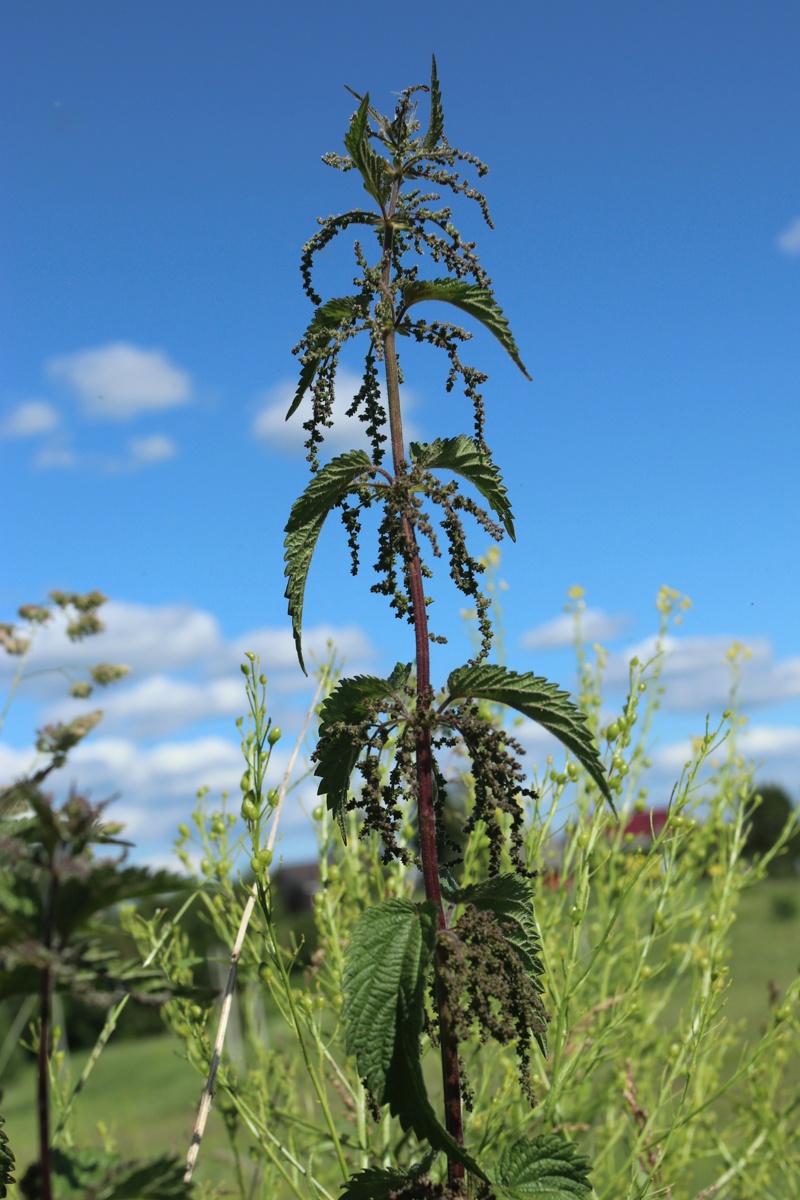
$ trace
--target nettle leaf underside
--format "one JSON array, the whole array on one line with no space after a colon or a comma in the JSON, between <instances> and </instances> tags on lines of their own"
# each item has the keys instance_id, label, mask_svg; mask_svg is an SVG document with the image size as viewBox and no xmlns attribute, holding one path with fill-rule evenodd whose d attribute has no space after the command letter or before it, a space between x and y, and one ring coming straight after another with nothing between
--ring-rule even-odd
<instances>
[{"instance_id":1,"label":"nettle leaf underside","mask_svg":"<svg viewBox=\"0 0 800 1200\"><path fill-rule=\"evenodd\" d=\"M347 951L343 983L347 1049L356 1059L358 1072L381 1104L389 1104L390 1112L398 1118L404 1130L412 1130L417 1137L461 1163L481 1178L487 1178L467 1152L451 1138L438 1120L428 1098L421 1067L420 1044L424 1013L424 994L437 934L436 905L430 901L417 905L406 899L389 900L362 913L353 930Z\"/></svg>"},{"instance_id":2,"label":"nettle leaf underside","mask_svg":"<svg viewBox=\"0 0 800 1200\"><path fill-rule=\"evenodd\" d=\"M554 735L582 764L614 811L613 799L599 753L586 722L586 716L575 704L567 693L545 679L529 673L519 674L496 664L460 667L450 675L448 682L449 702L463 698L480 699L505 705L531 719Z\"/></svg>"},{"instance_id":3,"label":"nettle leaf underside","mask_svg":"<svg viewBox=\"0 0 800 1200\"><path fill-rule=\"evenodd\" d=\"M319 739L316 752L317 764L315 775L319 778L318 795L327 797L327 808L336 816L345 842L344 814L348 796L350 778L364 746L349 730L334 730L335 726L344 724L350 726L362 724L367 715L367 705L389 698L396 693L398 678L396 668L389 680L371 676L358 676L341 680L324 702L320 711Z\"/></svg>"},{"instance_id":4,"label":"nettle leaf underside","mask_svg":"<svg viewBox=\"0 0 800 1200\"><path fill-rule=\"evenodd\" d=\"M422 301L441 301L453 305L479 321L494 335L527 379L531 378L522 361L508 321L499 305L490 291L484 287L461 280L446 277L432 280L412 280L401 286L402 306L398 315L399 320L411 306Z\"/></svg>"},{"instance_id":5,"label":"nettle leaf underside","mask_svg":"<svg viewBox=\"0 0 800 1200\"><path fill-rule=\"evenodd\" d=\"M495 1175L497 1186L494 1190L504 1200L574 1200L586 1197L592 1190L588 1177L590 1167L587 1159L578 1153L575 1143L564 1141L556 1134L545 1134L529 1140L522 1140L509 1147L499 1161Z\"/></svg>"},{"instance_id":6,"label":"nettle leaf underside","mask_svg":"<svg viewBox=\"0 0 800 1200\"><path fill-rule=\"evenodd\" d=\"M355 320L364 315L364 300L361 295L334 298L317 308L303 338L308 359L302 366L297 389L285 419L290 419L299 406L306 392L313 382L320 363L332 339Z\"/></svg>"},{"instance_id":7,"label":"nettle leaf underside","mask_svg":"<svg viewBox=\"0 0 800 1200\"><path fill-rule=\"evenodd\" d=\"M412 461L428 469L441 468L448 469L460 475L475 486L502 522L511 540L516 541L512 512L507 490L502 481L502 476L486 450L482 450L474 439L465 435L459 435L451 438L437 439L430 444L411 443L409 447Z\"/></svg>"},{"instance_id":8,"label":"nettle leaf underside","mask_svg":"<svg viewBox=\"0 0 800 1200\"><path fill-rule=\"evenodd\" d=\"M386 160L372 148L369 139L369 94L367 93L361 102L344 139L345 146L355 166L361 175L365 189L383 209L389 195L390 185L386 171L387 165Z\"/></svg>"},{"instance_id":9,"label":"nettle leaf underside","mask_svg":"<svg viewBox=\"0 0 800 1200\"><path fill-rule=\"evenodd\" d=\"M424 140L423 147L426 152L430 152L434 150L442 138L444 130L444 122L440 88L438 78L435 55L432 60L432 65L430 91L430 119L429 128Z\"/></svg>"},{"instance_id":10,"label":"nettle leaf underside","mask_svg":"<svg viewBox=\"0 0 800 1200\"><path fill-rule=\"evenodd\" d=\"M285 591L299 663L306 674L302 650L301 634L305 584L316 544L326 518L332 509L345 498L358 478L368 472L371 466L369 456L362 450L354 450L336 457L320 469L294 504L285 529L285 574L288 582Z\"/></svg>"}]
</instances>

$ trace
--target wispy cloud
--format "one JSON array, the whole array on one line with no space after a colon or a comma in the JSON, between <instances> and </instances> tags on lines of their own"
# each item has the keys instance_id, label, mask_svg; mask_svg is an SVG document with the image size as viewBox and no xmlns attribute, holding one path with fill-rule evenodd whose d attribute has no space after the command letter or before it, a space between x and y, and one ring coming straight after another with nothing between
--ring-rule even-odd
<instances>
[{"instance_id":1,"label":"wispy cloud","mask_svg":"<svg viewBox=\"0 0 800 1200\"><path fill-rule=\"evenodd\" d=\"M149 350L127 343L114 344L51 359L46 367L50 376L67 384L78 397L86 414L91 417L118 420L127 420L143 414L187 403L193 397L190 374L176 366L161 350Z\"/></svg>"},{"instance_id":2,"label":"wispy cloud","mask_svg":"<svg viewBox=\"0 0 800 1200\"><path fill-rule=\"evenodd\" d=\"M43 469L70 469L78 465L78 456L67 442L57 442L42 446L33 460L36 467Z\"/></svg>"},{"instance_id":3,"label":"wispy cloud","mask_svg":"<svg viewBox=\"0 0 800 1200\"><path fill-rule=\"evenodd\" d=\"M8 439L38 437L52 432L59 424L59 414L53 405L43 400L29 400L20 404L5 416L0 425L0 437Z\"/></svg>"},{"instance_id":4,"label":"wispy cloud","mask_svg":"<svg viewBox=\"0 0 800 1200\"><path fill-rule=\"evenodd\" d=\"M131 439L128 445L131 463L138 466L153 464L167 460L175 456L177 452L177 448L173 440L163 435L152 435L148 437L137 439Z\"/></svg>"},{"instance_id":5,"label":"wispy cloud","mask_svg":"<svg viewBox=\"0 0 800 1200\"><path fill-rule=\"evenodd\" d=\"M744 640L724 635L699 637L666 637L663 646L662 682L666 685L665 706L674 710L703 713L723 710L729 705L732 679L729 651L734 644L742 645ZM740 666L739 703L747 707L775 704L800 698L800 657L791 657L775 662L773 645L766 637L747 641L745 657ZM635 655L643 663L656 653L656 638L650 637L609 658L605 677L611 683L626 684L629 676L629 662Z\"/></svg>"},{"instance_id":6,"label":"wispy cloud","mask_svg":"<svg viewBox=\"0 0 800 1200\"><path fill-rule=\"evenodd\" d=\"M255 439L271 449L287 453L301 453L308 433L303 429L303 422L311 415L311 399L306 395L295 415L287 422L286 414L290 407L296 390L296 383L280 382L261 396L259 410L252 424L252 434ZM336 453L350 449L369 449L370 443L365 431L365 424L357 418L345 415L362 383L361 378L344 367L337 372L336 394L333 413L334 426L325 432L325 451ZM404 433L410 440L420 435L413 423L404 418ZM404 390L404 410L413 409L414 393ZM382 386L381 397L385 405L385 394Z\"/></svg>"},{"instance_id":7,"label":"wispy cloud","mask_svg":"<svg viewBox=\"0 0 800 1200\"><path fill-rule=\"evenodd\" d=\"M575 640L575 617L571 614L565 613L523 634L521 643L524 648L532 650L549 650L562 649L573 645ZM598 609L588 608L581 613L581 627L584 640L591 642L603 642L615 640L630 623L630 619L624 615L611 615Z\"/></svg>"},{"instance_id":8,"label":"wispy cloud","mask_svg":"<svg viewBox=\"0 0 800 1200\"><path fill-rule=\"evenodd\" d=\"M778 236L776 240L778 248L784 253L791 256L796 256L800 255L800 216L789 224Z\"/></svg>"}]
</instances>

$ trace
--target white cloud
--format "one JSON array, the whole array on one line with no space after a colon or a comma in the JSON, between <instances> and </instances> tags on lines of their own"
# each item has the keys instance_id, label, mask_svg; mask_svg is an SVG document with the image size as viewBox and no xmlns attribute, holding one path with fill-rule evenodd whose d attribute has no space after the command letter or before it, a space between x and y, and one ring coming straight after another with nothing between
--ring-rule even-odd
<instances>
[{"instance_id":1,"label":"white cloud","mask_svg":"<svg viewBox=\"0 0 800 1200\"><path fill-rule=\"evenodd\" d=\"M69 682L85 678L85 669L101 661L126 664L131 673L111 688L97 690L87 704L104 710L103 730L135 738L155 740L203 722L245 715L246 701L240 666L247 651L258 654L268 679L268 701L273 718L289 728L299 715L290 696L310 692L314 685L300 671L290 628L255 628L233 639L224 639L217 620L209 613L181 605L150 607L111 601L99 610L106 629L99 636L72 643L65 637L65 616L59 612L51 623L37 630L19 697L46 705L36 724L68 722L86 710L86 702L68 697ZM350 671L364 670L376 652L358 626L309 626L303 641L308 666L327 660L331 645ZM18 661L0 656L0 683L9 681Z\"/></svg>"},{"instance_id":2,"label":"white cloud","mask_svg":"<svg viewBox=\"0 0 800 1200\"><path fill-rule=\"evenodd\" d=\"M672 710L703 712L723 711L730 702L732 677L728 653L734 643L742 644L742 640L724 635L677 638L672 636L665 638L662 680L666 686L665 703ZM738 699L743 706L775 704L800 698L800 656L775 662L773 648L768 638L757 638L746 643L751 656L742 663ZM609 659L606 678L617 685L627 683L630 659L635 655L644 663L655 653L656 638L649 638Z\"/></svg>"},{"instance_id":3,"label":"white cloud","mask_svg":"<svg viewBox=\"0 0 800 1200\"><path fill-rule=\"evenodd\" d=\"M53 405L44 400L30 400L20 404L7 415L0 425L0 438L24 438L40 436L53 431L59 425L59 414Z\"/></svg>"},{"instance_id":4,"label":"white cloud","mask_svg":"<svg viewBox=\"0 0 800 1200\"><path fill-rule=\"evenodd\" d=\"M128 444L132 466L147 465L167 460L175 456L177 448L172 439L162 435L154 435L139 439L131 439Z\"/></svg>"},{"instance_id":5,"label":"white cloud","mask_svg":"<svg viewBox=\"0 0 800 1200\"><path fill-rule=\"evenodd\" d=\"M560 649L575 645L575 617L571 614L565 613L523 634L521 643L524 648L534 650L549 650ZM629 619L623 615L611 615L597 609L588 608L581 613L581 627L584 640L588 642L602 642L614 640L629 623Z\"/></svg>"},{"instance_id":6,"label":"white cloud","mask_svg":"<svg viewBox=\"0 0 800 1200\"><path fill-rule=\"evenodd\" d=\"M777 244L780 250L787 255L794 256L800 255L800 216L793 221L781 232L777 238Z\"/></svg>"},{"instance_id":7,"label":"white cloud","mask_svg":"<svg viewBox=\"0 0 800 1200\"><path fill-rule=\"evenodd\" d=\"M77 465L77 457L75 453L68 445L62 444L44 445L39 451L34 460L34 465L42 469L71 469Z\"/></svg>"},{"instance_id":8,"label":"white cloud","mask_svg":"<svg viewBox=\"0 0 800 1200\"><path fill-rule=\"evenodd\" d=\"M126 343L115 343L110 345L52 359L46 366L50 375L67 383L78 396L87 415L98 418L129 419L146 412L157 411L185 403L191 399L192 390L190 375L172 363L162 351L145 349Z\"/></svg>"},{"instance_id":9,"label":"white cloud","mask_svg":"<svg viewBox=\"0 0 800 1200\"><path fill-rule=\"evenodd\" d=\"M294 397L296 384L283 381L267 391L262 398L261 407L252 424L252 435L269 448L285 452L302 453L307 434L303 427L311 412L311 402L308 393L296 412L288 422L286 416ZM356 417L348 418L345 414L361 384L361 378L346 368L340 368L337 374L336 394L333 412L333 427L325 432L324 453L336 453L352 449L370 449L370 444L363 422ZM417 428L404 416L404 434L407 441L420 437ZM414 404L414 395L407 389L403 389L404 415ZM382 404L386 403L384 389L381 385ZM388 424L383 431L388 435Z\"/></svg>"},{"instance_id":10,"label":"white cloud","mask_svg":"<svg viewBox=\"0 0 800 1200\"><path fill-rule=\"evenodd\" d=\"M200 787L209 787L212 803L218 804L221 792L228 791L231 797L230 810L238 815L243 759L238 741L219 737L203 737L185 741L163 742L148 749L129 739L94 736L75 747L65 767L52 773L47 779L59 802L72 784L94 802L119 797L107 811L107 818L125 823L123 835L136 843L138 856L165 862L165 851L177 831L177 824L188 819ZM296 840L309 826L296 792L292 792L283 810L280 830L302 852L309 853L310 846ZM33 749L10 751L0 745L0 783L29 770L36 755ZM289 754L275 750L272 755L266 786L280 784Z\"/></svg>"}]
</instances>

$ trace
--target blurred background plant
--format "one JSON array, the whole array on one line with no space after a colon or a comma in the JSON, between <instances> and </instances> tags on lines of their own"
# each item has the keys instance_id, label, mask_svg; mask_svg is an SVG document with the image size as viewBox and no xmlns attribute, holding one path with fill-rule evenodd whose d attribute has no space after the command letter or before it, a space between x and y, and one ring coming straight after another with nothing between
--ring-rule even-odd
<instances>
[{"instance_id":1,"label":"blurred background plant","mask_svg":"<svg viewBox=\"0 0 800 1200\"><path fill-rule=\"evenodd\" d=\"M38 1156L18 1181L20 1194L30 1200L46 1200L66 1194L118 1198L143 1194L165 1198L186 1195L178 1164L163 1156L144 1162L123 1161L108 1142L102 1149L78 1149L70 1122L73 1106L129 998L155 1009L176 992L159 968L123 952L118 926L107 918L122 902L165 895L185 886L173 873L125 865L128 843L120 839L121 825L104 820L105 803L96 804L73 790L59 806L43 787L50 774L65 765L70 751L97 725L103 713L97 709L68 722L44 727L37 736L38 761L29 773L0 791L0 1000L9 1023L0 1051L4 1066L8 1063L27 1024L21 1046L35 1057ZM18 613L27 630L5 623L0 628L3 649L21 660L2 714L7 715L37 628L51 619L53 606L67 611L66 634L72 641L99 634L104 627L96 612L106 600L99 591L86 594L52 592L52 605L24 605ZM80 1079L73 1086L63 1042L64 1030L54 1019L60 996L68 996L74 1016L93 1008L106 1016L94 1048ZM69 694L82 699L126 674L126 667L102 663L88 669L86 679L72 680ZM12 1160L3 1153L1 1182L4 1189L11 1184ZM98 856L99 847L111 848L115 856Z\"/></svg>"}]
</instances>

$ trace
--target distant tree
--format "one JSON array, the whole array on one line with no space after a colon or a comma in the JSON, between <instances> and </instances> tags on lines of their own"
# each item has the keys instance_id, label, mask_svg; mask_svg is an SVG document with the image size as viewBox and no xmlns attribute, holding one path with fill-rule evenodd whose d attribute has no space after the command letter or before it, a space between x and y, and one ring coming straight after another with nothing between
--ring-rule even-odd
<instances>
[{"instance_id":1,"label":"distant tree","mask_svg":"<svg viewBox=\"0 0 800 1200\"><path fill-rule=\"evenodd\" d=\"M745 855L750 858L764 854L773 848L791 816L793 809L792 800L784 788L774 784L767 784L756 788L748 799L748 817L749 825L745 845ZM786 852L776 857L768 869L771 875L794 875L796 861L800 855L800 832L795 832L787 844Z\"/></svg>"}]
</instances>

